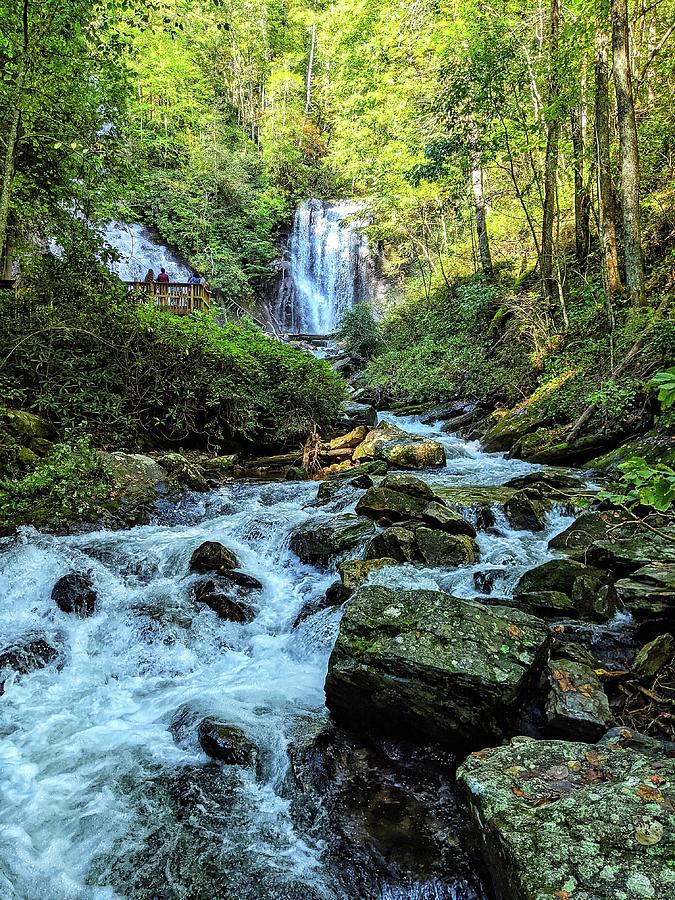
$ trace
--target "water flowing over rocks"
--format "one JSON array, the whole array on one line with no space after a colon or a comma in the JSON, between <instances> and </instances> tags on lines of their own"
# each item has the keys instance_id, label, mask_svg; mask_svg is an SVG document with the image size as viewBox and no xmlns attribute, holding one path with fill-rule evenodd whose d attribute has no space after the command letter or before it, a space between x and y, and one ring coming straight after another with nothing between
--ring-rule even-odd
<instances>
[{"instance_id":1,"label":"water flowing over rocks","mask_svg":"<svg viewBox=\"0 0 675 900\"><path fill-rule=\"evenodd\" d=\"M548 832L557 829L562 859L573 858L574 818L586 823L593 797L566 785L577 776L545 776L553 799L528 801L527 813L542 817L541 826L520 825L517 789L529 797L529 780L514 769L503 814L493 820L481 812L475 830L453 774L464 753L524 732L544 748L582 737L589 752L606 752L590 742L623 716L614 687L622 668L636 697L670 675L673 659L668 610L673 610L668 562L648 536L638 549L634 528L601 510L574 519L575 476L484 453L477 444L411 417L385 416L382 422L354 423L322 444L322 452L353 453L373 431L392 433L408 454L438 444L446 462L409 473L384 456L349 462L324 481L272 482L300 460L298 449L264 461L233 460L211 490L199 491L200 477L221 475L206 461L163 456L119 459L119 484L130 483L124 503L145 483L141 527L84 534L41 534L27 528L0 542L0 591L6 598L0 725L8 755L0 760L0 803L13 827L9 843L0 842L0 871L17 897L62 896L65 882L74 896L113 892L120 896L236 896L245 900L488 900L492 876L508 868L518 884L507 900L570 890L574 866L547 864ZM539 858L557 877L528 893L508 839L497 847L504 861L479 861L479 845L497 831L536 846L522 855L522 868ZM92 618L61 614L50 595L57 580L83 572L97 598ZM648 821L630 824L638 847L669 848L668 825L641 798ZM652 778L669 752L615 737L608 753L639 754L653 761ZM615 840L608 865L618 878L634 857ZM656 852L653 897L669 897ZM614 882L597 878L599 900L614 900ZM545 809L568 802L565 820L543 819ZM590 793L610 785L604 775L584 775ZM512 512L516 505L538 520L524 529ZM93 809L97 823L65 834L62 822L90 822ZM519 592L528 574L544 580L535 591ZM41 801L47 779L51 787L49 807ZM639 877L629 889L650 890ZM651 782L669 804L664 785Z\"/></svg>"},{"instance_id":2,"label":"water flowing over rocks","mask_svg":"<svg viewBox=\"0 0 675 900\"><path fill-rule=\"evenodd\" d=\"M310 521L294 532L291 538L291 548L303 562L325 565L333 558L355 547L375 532L373 523L356 515L346 514L335 518L327 522L318 522Z\"/></svg>"},{"instance_id":3,"label":"water flowing over rocks","mask_svg":"<svg viewBox=\"0 0 675 900\"><path fill-rule=\"evenodd\" d=\"M549 643L549 632L542 621L521 612L459 600L445 593L430 591L403 591L374 586L361 588L351 600L342 619L339 636L330 659L326 685L327 704L333 715L348 726L369 729L375 726L420 740L430 738L449 744L477 744L502 737L523 698L526 687L536 678L544 663Z\"/></svg>"}]
</instances>

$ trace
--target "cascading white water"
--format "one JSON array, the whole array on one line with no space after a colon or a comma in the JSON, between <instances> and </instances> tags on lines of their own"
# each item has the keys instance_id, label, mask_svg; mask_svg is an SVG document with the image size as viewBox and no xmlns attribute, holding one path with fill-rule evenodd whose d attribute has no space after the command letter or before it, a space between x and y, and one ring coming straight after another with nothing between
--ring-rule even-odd
<instances>
[{"instance_id":1,"label":"cascading white water","mask_svg":"<svg viewBox=\"0 0 675 900\"><path fill-rule=\"evenodd\" d=\"M7 674L0 710L0 897L15 900L102 900L145 897L338 900L361 898L336 883L324 859L322 843L298 832L289 807L287 742L299 721L324 720L323 682L339 619L338 610L325 610L293 629L294 618L306 602L321 597L336 575L302 564L289 549L289 533L302 522L332 518L331 506L315 508L316 483L273 485L234 484L201 499L175 524L156 524L119 533L101 532L65 537L42 535L29 528L0 545L0 612L4 647L39 635L59 650L59 661L21 677ZM480 533L481 564L448 570L402 566L373 572L372 580L383 584L443 588L465 598L476 594L472 578L478 568L496 571L495 595L508 597L522 572L550 557L547 541L572 521L556 510L543 533L515 532L501 519L498 534ZM255 620L245 625L224 622L191 599L190 554L203 540L219 540L237 552L243 569L260 579L265 590L251 597L259 610ZM478 446L410 419L394 420L407 430L440 437L448 451L448 468L423 476L432 482L455 485L498 484L536 467L481 452ZM204 715L215 715L241 727L260 749L260 772L211 765L196 741L196 724ZM90 571L101 602L94 616L81 620L61 612L49 598L55 580L74 569ZM377 897L431 897L476 900L483 895L464 886L389 888L384 882ZM181 735L170 727L182 713L189 723Z\"/></svg>"},{"instance_id":2,"label":"cascading white water","mask_svg":"<svg viewBox=\"0 0 675 900\"><path fill-rule=\"evenodd\" d=\"M369 299L369 255L367 239L361 230L365 223L357 219L363 208L358 202L342 201L331 203L308 199L297 208L288 245L288 258L274 303L273 313L281 329L287 332L325 335L335 331L345 312L358 302Z\"/></svg>"},{"instance_id":3,"label":"cascading white water","mask_svg":"<svg viewBox=\"0 0 675 900\"><path fill-rule=\"evenodd\" d=\"M194 272L173 253L144 226L110 221L104 227L102 235L106 243L120 254L120 259L110 264L110 268L124 281L142 281L151 268L156 278L161 268L165 268L172 282L187 282Z\"/></svg>"}]
</instances>

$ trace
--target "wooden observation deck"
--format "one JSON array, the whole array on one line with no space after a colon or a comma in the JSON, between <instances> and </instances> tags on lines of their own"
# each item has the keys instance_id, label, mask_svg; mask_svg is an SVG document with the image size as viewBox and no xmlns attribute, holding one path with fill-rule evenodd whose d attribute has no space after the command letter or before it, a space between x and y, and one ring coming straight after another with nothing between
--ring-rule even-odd
<instances>
[{"instance_id":1,"label":"wooden observation deck","mask_svg":"<svg viewBox=\"0 0 675 900\"><path fill-rule=\"evenodd\" d=\"M138 282L125 282L129 294L143 296L157 307L164 309L176 315L188 315L193 312L209 312L211 304L210 293L203 284L195 284L174 282L164 283Z\"/></svg>"}]
</instances>

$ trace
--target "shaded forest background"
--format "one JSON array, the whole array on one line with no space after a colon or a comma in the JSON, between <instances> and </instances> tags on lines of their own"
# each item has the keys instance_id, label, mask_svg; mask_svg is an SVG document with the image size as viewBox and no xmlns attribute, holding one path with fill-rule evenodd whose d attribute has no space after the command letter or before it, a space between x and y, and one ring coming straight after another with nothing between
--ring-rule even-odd
<instances>
[{"instance_id":1,"label":"shaded forest background","mask_svg":"<svg viewBox=\"0 0 675 900\"><path fill-rule=\"evenodd\" d=\"M674 224L673 0L538 2L339 0L329 3L294 0L44 0L1 0L3 80L0 89L3 144L0 238L5 270L19 262L39 280L42 261L28 262L53 239L80 260L94 254L84 223L114 218L153 225L226 295L243 303L260 303L293 208L304 197L358 196L366 204L389 292L375 318L358 309L343 333L365 365L365 384L379 402L435 402L463 395L509 407L526 404L542 430L537 450L599 428L619 438L653 427L655 405L649 379L675 359L673 312ZM26 323L37 314L53 340L43 298L17 322L0 375L8 395L68 423L78 418L61 398L74 386L63 382L56 397L52 379L61 377L44 362L44 340L25 338ZM87 265L77 264L77 284L67 284L67 254L56 319L67 318L81 293ZM87 398L81 416L105 432L110 420ZM189 420L178 413L175 434L165 422L160 433L177 438ZM39 391L20 374L30 365L38 373ZM294 432L287 423L270 433L280 439ZM118 415L139 417L125 400ZM310 404L297 418L304 424L314 415ZM657 425L666 431L673 423L662 415Z\"/></svg>"}]
</instances>

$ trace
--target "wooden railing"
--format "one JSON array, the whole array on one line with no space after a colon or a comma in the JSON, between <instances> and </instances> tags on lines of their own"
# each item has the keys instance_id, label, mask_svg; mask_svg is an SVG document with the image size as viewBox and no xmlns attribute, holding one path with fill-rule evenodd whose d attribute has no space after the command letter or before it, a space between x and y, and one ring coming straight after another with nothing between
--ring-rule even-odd
<instances>
[{"instance_id":1,"label":"wooden railing","mask_svg":"<svg viewBox=\"0 0 675 900\"><path fill-rule=\"evenodd\" d=\"M178 315L187 315L193 312L209 312L211 304L210 292L201 284L194 284L173 282L165 283L139 282L125 282L129 294L142 295L156 306Z\"/></svg>"}]
</instances>

